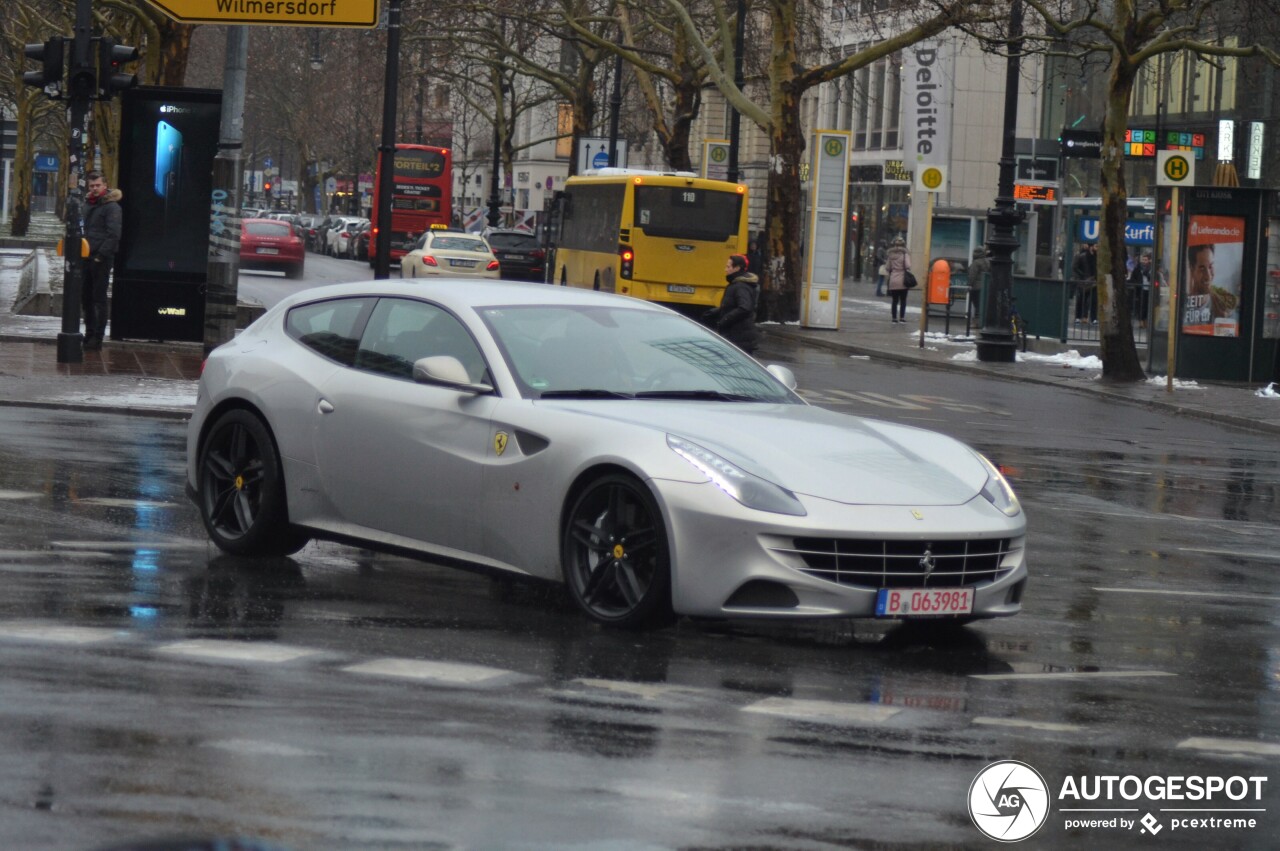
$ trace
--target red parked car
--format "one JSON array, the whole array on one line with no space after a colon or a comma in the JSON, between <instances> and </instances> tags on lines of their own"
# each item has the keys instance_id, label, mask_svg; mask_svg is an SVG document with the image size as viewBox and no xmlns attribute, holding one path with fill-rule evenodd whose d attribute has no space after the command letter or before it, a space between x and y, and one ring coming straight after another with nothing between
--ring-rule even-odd
<instances>
[{"instance_id":1,"label":"red parked car","mask_svg":"<svg viewBox=\"0 0 1280 851\"><path fill-rule=\"evenodd\" d=\"M302 241L288 222L268 219L247 219L242 221L240 253L240 268L282 271L291 279L301 278L304 270L305 250Z\"/></svg>"}]
</instances>

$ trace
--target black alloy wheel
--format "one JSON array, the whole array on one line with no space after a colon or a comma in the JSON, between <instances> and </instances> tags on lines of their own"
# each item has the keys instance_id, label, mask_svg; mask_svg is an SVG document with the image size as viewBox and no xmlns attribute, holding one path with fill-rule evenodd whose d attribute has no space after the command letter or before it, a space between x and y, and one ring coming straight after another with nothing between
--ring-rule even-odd
<instances>
[{"instance_id":1,"label":"black alloy wheel","mask_svg":"<svg viewBox=\"0 0 1280 851\"><path fill-rule=\"evenodd\" d=\"M295 553L307 543L309 536L288 522L283 473L275 447L267 428L257 416L243 409L233 409L220 416L208 433L200 453L198 469L198 492L201 517L213 542L225 552L243 556L280 556Z\"/></svg>"},{"instance_id":2,"label":"black alloy wheel","mask_svg":"<svg viewBox=\"0 0 1280 851\"><path fill-rule=\"evenodd\" d=\"M610 474L593 481L579 493L567 513L562 535L562 566L572 597L588 616L602 624L627 628L659 626L672 621L669 549L661 514L650 492L630 475Z\"/></svg>"}]
</instances>

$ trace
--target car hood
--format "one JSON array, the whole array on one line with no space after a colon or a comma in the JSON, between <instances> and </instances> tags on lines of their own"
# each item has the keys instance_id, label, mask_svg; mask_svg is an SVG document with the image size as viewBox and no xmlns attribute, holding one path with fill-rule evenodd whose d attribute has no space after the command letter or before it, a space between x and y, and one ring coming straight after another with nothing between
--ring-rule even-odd
<instances>
[{"instance_id":1,"label":"car hood","mask_svg":"<svg viewBox=\"0 0 1280 851\"><path fill-rule=\"evenodd\" d=\"M973 451L955 439L934 432L882 421L848 416L805 405L652 401L558 401L540 403L682 437L713 451L751 473L800 494L850 504L930 506L964 504L980 493L988 473Z\"/></svg>"}]
</instances>

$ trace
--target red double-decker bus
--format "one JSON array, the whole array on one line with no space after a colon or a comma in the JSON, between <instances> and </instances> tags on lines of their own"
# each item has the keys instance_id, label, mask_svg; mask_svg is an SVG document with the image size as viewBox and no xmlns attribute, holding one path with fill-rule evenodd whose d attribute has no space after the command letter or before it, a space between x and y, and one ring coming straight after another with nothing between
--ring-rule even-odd
<instances>
[{"instance_id":1,"label":"red double-decker bus","mask_svg":"<svg viewBox=\"0 0 1280 851\"><path fill-rule=\"evenodd\" d=\"M452 209L452 163L450 149L418 144L401 143L396 145L393 158L391 213L391 260L396 261L411 249L418 236L433 226L449 227ZM382 157L380 157L379 174L375 175L370 251L372 261L380 226L379 219Z\"/></svg>"}]
</instances>

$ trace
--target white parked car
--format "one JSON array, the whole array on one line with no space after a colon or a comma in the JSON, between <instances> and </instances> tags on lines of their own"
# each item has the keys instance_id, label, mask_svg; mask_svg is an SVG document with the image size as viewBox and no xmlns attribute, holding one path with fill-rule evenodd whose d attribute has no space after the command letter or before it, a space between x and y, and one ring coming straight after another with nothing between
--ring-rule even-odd
<instances>
[{"instance_id":1,"label":"white parked car","mask_svg":"<svg viewBox=\"0 0 1280 851\"><path fill-rule=\"evenodd\" d=\"M346 256L349 240L354 233L357 225L368 220L361 217L342 217L336 221L335 225L326 232L326 254L335 257Z\"/></svg>"},{"instance_id":2,"label":"white parked car","mask_svg":"<svg viewBox=\"0 0 1280 851\"><path fill-rule=\"evenodd\" d=\"M715 617L873 617L962 621L1017 614L1027 580L1025 517L1008 483L988 459L948 436L904 425L854 417L811 406L796 394L789 369L763 366L698 324L660 306L621 296L535 284L447 279L411 283L372 281L306 290L284 299L206 361L188 434L188 487L214 544L239 556L276 556L295 552L314 537L475 565L489 571L564 583L587 616L618 627L661 624L675 614Z\"/></svg>"}]
</instances>

